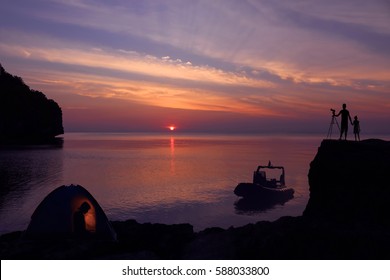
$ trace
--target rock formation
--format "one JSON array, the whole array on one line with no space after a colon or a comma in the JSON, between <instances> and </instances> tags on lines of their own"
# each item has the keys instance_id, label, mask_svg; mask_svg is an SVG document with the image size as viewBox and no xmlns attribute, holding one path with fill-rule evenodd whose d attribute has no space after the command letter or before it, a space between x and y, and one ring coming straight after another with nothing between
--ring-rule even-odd
<instances>
[{"instance_id":1,"label":"rock formation","mask_svg":"<svg viewBox=\"0 0 390 280\"><path fill-rule=\"evenodd\" d=\"M388 213L390 198L390 183L389 178L390 158L390 142L377 139L371 139L358 142L324 140L321 145L316 156L311 163L308 177L310 188L310 199L304 213L304 217L344 223L384 224L390 225L390 221Z\"/></svg>"},{"instance_id":2,"label":"rock formation","mask_svg":"<svg viewBox=\"0 0 390 280\"><path fill-rule=\"evenodd\" d=\"M6 72L4 68L0 64L0 142L5 143L29 143L37 141L45 141L53 139L56 136L64 133L62 122L62 113L61 109L55 101L49 99L41 92L30 89L23 81L20 77L14 76Z\"/></svg>"}]
</instances>

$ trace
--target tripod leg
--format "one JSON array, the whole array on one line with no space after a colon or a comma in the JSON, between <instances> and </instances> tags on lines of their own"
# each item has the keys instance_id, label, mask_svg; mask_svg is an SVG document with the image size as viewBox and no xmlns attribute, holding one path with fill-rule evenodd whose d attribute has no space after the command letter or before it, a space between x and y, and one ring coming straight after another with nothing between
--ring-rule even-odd
<instances>
[{"instance_id":1,"label":"tripod leg","mask_svg":"<svg viewBox=\"0 0 390 280\"><path fill-rule=\"evenodd\" d=\"M333 117L335 121L335 123L336 123L339 130L340 132L340 127L336 118L334 117Z\"/></svg>"},{"instance_id":2,"label":"tripod leg","mask_svg":"<svg viewBox=\"0 0 390 280\"><path fill-rule=\"evenodd\" d=\"M328 131L327 138L328 139L330 138L331 140L332 133L334 122L334 118L332 115L332 117Z\"/></svg>"}]
</instances>

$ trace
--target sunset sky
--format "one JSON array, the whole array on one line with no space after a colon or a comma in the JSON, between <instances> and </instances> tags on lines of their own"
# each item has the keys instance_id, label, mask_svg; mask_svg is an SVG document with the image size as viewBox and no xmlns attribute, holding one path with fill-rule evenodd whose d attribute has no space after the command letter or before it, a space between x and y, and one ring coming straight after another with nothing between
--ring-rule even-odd
<instances>
[{"instance_id":1,"label":"sunset sky","mask_svg":"<svg viewBox=\"0 0 390 280\"><path fill-rule=\"evenodd\" d=\"M166 0L114 0L110 1L96 0L0 0L0 63L10 73L21 77L32 88L43 92L47 97L55 100L62 107L65 131L163 131L176 124L178 131L230 132L327 133L331 117L330 108L340 109L345 102L352 116L358 115L362 128L362 135L390 132L390 2L386 0L310 0L305 1L271 0Z\"/></svg>"}]
</instances>

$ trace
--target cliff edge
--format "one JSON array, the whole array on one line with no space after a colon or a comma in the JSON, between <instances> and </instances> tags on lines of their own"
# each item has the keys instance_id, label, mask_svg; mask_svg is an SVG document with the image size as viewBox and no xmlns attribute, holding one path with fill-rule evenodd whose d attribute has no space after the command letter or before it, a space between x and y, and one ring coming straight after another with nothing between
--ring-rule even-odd
<instances>
[{"instance_id":1,"label":"cliff edge","mask_svg":"<svg viewBox=\"0 0 390 280\"><path fill-rule=\"evenodd\" d=\"M36 141L45 141L53 139L56 136L64 133L62 121L62 110L56 102L46 97L42 92L31 90L23 81L20 77L14 76L8 73L0 64L0 143L28 143Z\"/></svg>"}]
</instances>

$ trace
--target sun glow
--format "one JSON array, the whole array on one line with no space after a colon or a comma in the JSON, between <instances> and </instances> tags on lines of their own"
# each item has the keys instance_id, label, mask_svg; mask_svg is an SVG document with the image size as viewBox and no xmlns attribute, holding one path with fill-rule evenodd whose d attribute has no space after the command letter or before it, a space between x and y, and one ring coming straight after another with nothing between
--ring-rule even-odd
<instances>
[{"instance_id":1,"label":"sun glow","mask_svg":"<svg viewBox=\"0 0 390 280\"><path fill-rule=\"evenodd\" d=\"M171 131L173 131L177 128L175 126L171 125L172 126L168 126L168 129Z\"/></svg>"}]
</instances>

